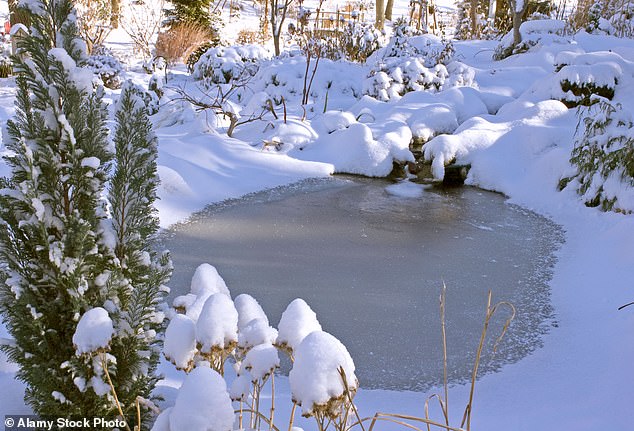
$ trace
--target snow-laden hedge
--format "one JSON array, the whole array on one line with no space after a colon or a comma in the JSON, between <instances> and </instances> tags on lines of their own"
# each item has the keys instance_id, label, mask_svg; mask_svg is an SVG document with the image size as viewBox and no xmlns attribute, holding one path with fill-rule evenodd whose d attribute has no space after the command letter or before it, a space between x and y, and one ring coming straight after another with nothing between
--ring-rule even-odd
<instances>
[{"instance_id":1,"label":"snow-laden hedge","mask_svg":"<svg viewBox=\"0 0 634 431\"><path fill-rule=\"evenodd\" d=\"M112 89L116 89L120 88L124 80L122 76L125 73L122 65L117 58L113 55L111 51L103 47L97 47L87 59L86 64L102 81L105 87Z\"/></svg>"}]
</instances>

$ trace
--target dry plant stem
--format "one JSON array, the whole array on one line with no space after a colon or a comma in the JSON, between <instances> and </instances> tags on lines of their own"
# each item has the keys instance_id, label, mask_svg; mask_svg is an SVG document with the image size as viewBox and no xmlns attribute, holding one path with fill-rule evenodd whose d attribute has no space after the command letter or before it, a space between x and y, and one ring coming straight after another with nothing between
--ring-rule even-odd
<instances>
[{"instance_id":1,"label":"dry plant stem","mask_svg":"<svg viewBox=\"0 0 634 431\"><path fill-rule=\"evenodd\" d=\"M114 386L110 377L107 365L106 357L105 353L99 353L102 364L102 366L115 401L116 406L122 419L125 419L125 415L124 415ZM126 421L125 427L127 431L132 431Z\"/></svg>"},{"instance_id":2,"label":"dry plant stem","mask_svg":"<svg viewBox=\"0 0 634 431\"><path fill-rule=\"evenodd\" d=\"M434 398L438 400L440 407L443 412L443 415L446 411L446 406L443 402L442 398L437 394L433 394L426 399L425 404L424 410L425 412L425 419L429 421L430 420L429 415L429 401ZM427 422L426 426L428 431L431 431L431 424ZM445 414L446 422L447 427L448 425L448 418Z\"/></svg>"},{"instance_id":3,"label":"dry plant stem","mask_svg":"<svg viewBox=\"0 0 634 431\"><path fill-rule=\"evenodd\" d=\"M270 416L269 427L269 431L272 431L272 424L274 423L275 401L275 383L274 372L272 372L271 375L271 403Z\"/></svg>"},{"instance_id":4,"label":"dry plant stem","mask_svg":"<svg viewBox=\"0 0 634 431\"><path fill-rule=\"evenodd\" d=\"M444 399L444 405L443 412L445 419L445 424L449 426L449 419L448 408L449 404L448 399L448 370L447 349L446 326L446 317L445 313L446 309L446 286L443 281L443 287L441 292L440 303L441 325L443 348L443 377Z\"/></svg>"},{"instance_id":5,"label":"dry plant stem","mask_svg":"<svg viewBox=\"0 0 634 431\"><path fill-rule=\"evenodd\" d=\"M361 426L362 431L365 431L365 427L364 427L361 419L357 409L353 402L352 396L349 390L346 374L344 369L340 366L338 370L343 382L344 388L344 393L349 401L350 405L354 412L357 419L357 423Z\"/></svg>"},{"instance_id":6,"label":"dry plant stem","mask_svg":"<svg viewBox=\"0 0 634 431\"><path fill-rule=\"evenodd\" d=\"M135 401L136 406L137 418L137 425L134 430L141 431L141 417L140 408L139 397L137 397Z\"/></svg>"},{"instance_id":7,"label":"dry plant stem","mask_svg":"<svg viewBox=\"0 0 634 431\"><path fill-rule=\"evenodd\" d=\"M243 429L243 401L241 400L240 399L239 417L239 429Z\"/></svg>"},{"instance_id":8,"label":"dry plant stem","mask_svg":"<svg viewBox=\"0 0 634 431\"><path fill-rule=\"evenodd\" d=\"M465 409L461 425L462 428L466 425L466 430L470 431L470 423L473 404L473 399L476 379L486 336L490 320L499 307L506 306L511 310L511 315L506 321L500 335L496 340L493 350L496 351L498 344L504 336L511 322L514 318L516 313L515 308L513 305L507 302L501 302L492 306L492 292L489 290L487 301L486 315L485 316L484 324L479 343L472 373L469 401Z\"/></svg>"},{"instance_id":9,"label":"dry plant stem","mask_svg":"<svg viewBox=\"0 0 634 431\"><path fill-rule=\"evenodd\" d=\"M462 429L456 428L437 422L430 420L412 416L396 414L392 414L377 412L373 418L364 418L363 421L371 420L371 424L367 431L373 431L375 425L377 421L385 421L392 422L417 431L423 431L419 428L402 420L407 420L420 422L444 429L448 431L465 431Z\"/></svg>"},{"instance_id":10,"label":"dry plant stem","mask_svg":"<svg viewBox=\"0 0 634 431\"><path fill-rule=\"evenodd\" d=\"M294 400L290 416L288 430L286 431L291 431L294 423L295 409L296 411L297 404Z\"/></svg>"},{"instance_id":11,"label":"dry plant stem","mask_svg":"<svg viewBox=\"0 0 634 431\"><path fill-rule=\"evenodd\" d=\"M275 431L279 431L279 428L269 422L269 418L261 413L256 411L253 409L244 409L244 412L247 412L253 415L258 417L265 422L269 424L270 424L272 430ZM238 412L237 410L234 412Z\"/></svg>"}]
</instances>

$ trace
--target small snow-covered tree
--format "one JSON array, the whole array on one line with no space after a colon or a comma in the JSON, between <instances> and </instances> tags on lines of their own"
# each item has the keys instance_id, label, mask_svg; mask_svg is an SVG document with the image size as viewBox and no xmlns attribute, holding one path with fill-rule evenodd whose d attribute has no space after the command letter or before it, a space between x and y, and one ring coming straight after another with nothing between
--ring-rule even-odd
<instances>
[{"instance_id":1,"label":"small snow-covered tree","mask_svg":"<svg viewBox=\"0 0 634 431\"><path fill-rule=\"evenodd\" d=\"M153 247L154 237L160 227L154 203L157 198L158 177L157 172L157 140L153 133L145 104L133 83L127 81L122 91L115 114L116 126L114 137L116 168L110 182L109 197L112 214L112 224L115 237L114 251L126 286L117 293L121 311L119 318L120 333L113 344L127 361L124 367L119 367L117 393L120 398L133 401L136 396L148 397L157 380L155 372L160 356L160 346L155 335L163 330L163 298L166 292L164 285L171 274L171 262L167 253L158 253Z\"/></svg>"},{"instance_id":2,"label":"small snow-covered tree","mask_svg":"<svg viewBox=\"0 0 634 431\"><path fill-rule=\"evenodd\" d=\"M8 140L6 144L13 154L6 160L12 171L10 186L0 198L0 214L4 223L0 226L0 255L4 280L1 287L1 309L8 328L16 341L15 346L5 347L11 360L19 364L18 378L27 384L25 400L37 413L59 416L90 414L107 414L113 411L113 405L108 399L87 388L91 376L99 379L91 364L77 359L72 340L79 316L89 309L115 300L116 277L106 277L115 271L114 257L107 245L102 224L106 213L102 196L112 155L108 149L106 124L107 112L99 92L93 89L91 71L78 67L86 58L85 44L79 38L71 3L67 0L51 1L28 2L28 13L31 23L31 35L21 40L18 47L19 55L14 58L14 69L17 73L16 116L7 123Z\"/></svg>"},{"instance_id":3,"label":"small snow-covered tree","mask_svg":"<svg viewBox=\"0 0 634 431\"><path fill-rule=\"evenodd\" d=\"M162 315L159 308L161 286L169 272L168 262L154 253L147 244L158 227L152 205L156 196L156 145L141 104L124 91L117 116L118 123L115 139L117 166L110 190L114 218L108 220L106 187L113 158L106 125L108 114L102 100L103 88L94 86L92 70L80 66L86 62L86 45L79 37L72 5L69 0L41 0L28 3L32 34L20 41L14 63L17 89L15 118L7 123L7 146L13 153L6 159L12 173L0 198L0 312L16 344L3 347L12 361L20 365L19 378L27 384L25 400L39 415L113 418L117 411L112 389L116 388L119 402L130 424L137 395L148 397L155 381L153 373L157 360L156 332L161 329ZM86 322L95 322L95 315L100 322L112 322L112 333L93 346ZM125 214L116 214L116 208L125 207Z\"/></svg>"}]
</instances>

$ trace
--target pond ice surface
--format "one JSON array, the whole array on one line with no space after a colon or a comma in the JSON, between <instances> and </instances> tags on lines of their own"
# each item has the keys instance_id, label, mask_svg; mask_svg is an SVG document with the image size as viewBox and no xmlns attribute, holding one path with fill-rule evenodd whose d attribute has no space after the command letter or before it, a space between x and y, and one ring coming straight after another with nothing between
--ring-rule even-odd
<instances>
[{"instance_id":1,"label":"pond ice surface","mask_svg":"<svg viewBox=\"0 0 634 431\"><path fill-rule=\"evenodd\" d=\"M557 225L525 209L507 203L502 195L467 187L446 189L408 184L394 186L385 180L339 177L330 179L310 180L214 205L174 228L165 237L165 245L171 250L175 271L171 282L172 296L187 293L194 269L204 261L216 266L234 296L245 292L257 298L274 325L289 302L300 296L316 311L323 328L341 340L354 358L361 387L408 390L424 390L442 381L442 348L438 299L444 281L447 287L446 319L450 381L469 379L483 324L488 289L492 289L494 302L507 300L515 305L518 315L494 355L491 349L508 313L503 310L492 322L489 343L481 364L481 372L493 372L505 363L517 361L539 346L541 337L555 321L550 304L548 284L562 234Z\"/></svg>"}]
</instances>

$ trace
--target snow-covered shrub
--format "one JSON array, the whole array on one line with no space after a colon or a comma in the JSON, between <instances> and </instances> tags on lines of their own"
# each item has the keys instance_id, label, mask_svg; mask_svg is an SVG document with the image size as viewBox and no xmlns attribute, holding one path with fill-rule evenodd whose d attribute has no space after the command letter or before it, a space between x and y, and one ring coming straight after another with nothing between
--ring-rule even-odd
<instances>
[{"instance_id":1,"label":"snow-covered shrub","mask_svg":"<svg viewBox=\"0 0 634 431\"><path fill-rule=\"evenodd\" d=\"M598 99L594 98L595 95L611 100L614 96L615 88L621 79L624 70L629 70L632 66L616 53L603 52L593 53L581 53L565 51L556 56L555 63L557 72L556 77L560 85L562 93L553 92L552 96L560 100L569 107L574 107L580 105L589 105Z\"/></svg>"},{"instance_id":2,"label":"snow-covered shrub","mask_svg":"<svg viewBox=\"0 0 634 431\"><path fill-rule=\"evenodd\" d=\"M192 78L199 80L205 79L214 84L227 84L253 76L258 70L260 62L270 59L271 55L266 49L259 45L244 45L246 46L218 47L208 49L193 66Z\"/></svg>"},{"instance_id":3,"label":"snow-covered shrub","mask_svg":"<svg viewBox=\"0 0 634 431\"><path fill-rule=\"evenodd\" d=\"M376 64L370 70L363 84L363 93L384 101L399 97L409 92L425 90L436 91L458 85L463 86L469 86L474 85L475 71L469 67L452 59L455 51L452 43L444 41L432 35L422 35L409 37L398 31L391 39L387 46L379 50L368 59L368 63Z\"/></svg>"},{"instance_id":4,"label":"snow-covered shrub","mask_svg":"<svg viewBox=\"0 0 634 431\"><path fill-rule=\"evenodd\" d=\"M126 81L125 86L128 87L128 90L141 100L142 100L144 104L147 111L148 115L153 115L157 113L159 109L160 105L160 100L158 96L155 92L151 91L147 91L141 86L130 81Z\"/></svg>"},{"instance_id":5,"label":"snow-covered shrub","mask_svg":"<svg viewBox=\"0 0 634 431\"><path fill-rule=\"evenodd\" d=\"M173 25L168 29L159 33L155 45L155 55L162 57L170 64L174 64L182 60L186 60L194 49L204 43L213 39L213 35L209 28L205 27L193 22L184 22Z\"/></svg>"},{"instance_id":6,"label":"snow-covered shrub","mask_svg":"<svg viewBox=\"0 0 634 431\"><path fill-rule=\"evenodd\" d=\"M543 46L555 43L558 44L569 44L570 40L563 36L566 28L566 24L563 20L548 19L542 20L525 21L520 25L521 42L515 46L513 43L513 31L511 31L504 36L496 48L493 57L496 60L501 60L515 54L526 52L535 47Z\"/></svg>"},{"instance_id":7,"label":"snow-covered shrub","mask_svg":"<svg viewBox=\"0 0 634 431\"><path fill-rule=\"evenodd\" d=\"M580 2L570 19L571 23L575 29L583 29L589 33L613 35L619 37L632 37L634 34L634 2L630 0L590 0Z\"/></svg>"},{"instance_id":8,"label":"snow-covered shrub","mask_svg":"<svg viewBox=\"0 0 634 431\"><path fill-rule=\"evenodd\" d=\"M323 429L324 421L337 419L346 414L349 409L348 393L351 399L358 386L353 360L344 345L336 338L330 334L322 331L313 331L304 338L296 349L293 367L289 374L289 380L293 401L302 407L302 415L307 417L314 416L323 425L318 429ZM344 385L344 375L347 385Z\"/></svg>"},{"instance_id":9,"label":"snow-covered shrub","mask_svg":"<svg viewBox=\"0 0 634 431\"><path fill-rule=\"evenodd\" d=\"M193 73L194 67L201 57L204 54L210 49L218 45L216 42L208 41L201 44L193 50L189 56L188 56L186 61L187 69L190 74Z\"/></svg>"},{"instance_id":10,"label":"snow-covered shrub","mask_svg":"<svg viewBox=\"0 0 634 431\"><path fill-rule=\"evenodd\" d=\"M216 371L204 366L199 366L188 374L178 392L175 403L169 414L169 429L175 431L183 430L192 431L229 431L233 430L234 412L224 379Z\"/></svg>"},{"instance_id":11,"label":"snow-covered shrub","mask_svg":"<svg viewBox=\"0 0 634 431\"><path fill-rule=\"evenodd\" d=\"M10 152L11 181L0 197L0 270L0 311L16 344L1 347L20 367L20 378L28 385L26 401L37 414L65 417L114 417L116 409L103 376L108 372L126 420L132 422L136 397L149 399L158 378L155 373L160 353L158 348L164 317L162 302L170 272L169 259L159 255L153 240L159 226L155 206L157 180L156 167L157 147L147 115L137 98L124 90L115 110L115 129L111 142L108 138L108 110L102 99L103 88L93 85L94 77L90 70L81 66L87 58L86 46L79 36L72 1L32 1L23 3L32 31L20 41L23 55L14 57L17 71L16 118L8 121L3 143Z\"/></svg>"},{"instance_id":12,"label":"snow-covered shrub","mask_svg":"<svg viewBox=\"0 0 634 431\"><path fill-rule=\"evenodd\" d=\"M384 101L396 99L411 91L430 91L434 92L455 86L474 86L475 71L470 67L458 62L452 62L447 65L439 64L428 68L416 57L408 57L404 58L394 57L388 59L376 69L372 69L364 82L363 93Z\"/></svg>"},{"instance_id":13,"label":"snow-covered shrub","mask_svg":"<svg viewBox=\"0 0 634 431\"><path fill-rule=\"evenodd\" d=\"M86 65L93 70L93 71L102 81L104 86L110 89L116 89L120 88L123 82L122 73L123 75L123 66L110 50L102 46L96 46L86 61Z\"/></svg>"},{"instance_id":14,"label":"snow-covered shrub","mask_svg":"<svg viewBox=\"0 0 634 431\"><path fill-rule=\"evenodd\" d=\"M7 35L0 37L0 78L5 78L12 74L12 63L10 57L12 50L10 36Z\"/></svg>"},{"instance_id":15,"label":"snow-covered shrub","mask_svg":"<svg viewBox=\"0 0 634 431\"><path fill-rule=\"evenodd\" d=\"M634 124L631 113L619 105L602 98L599 102L582 111L583 119L579 126L576 142L569 162L578 170L573 176L562 179L559 188L573 187L582 198L586 205L592 207L599 207L603 210L630 213L634 210Z\"/></svg>"},{"instance_id":16,"label":"snow-covered shrub","mask_svg":"<svg viewBox=\"0 0 634 431\"><path fill-rule=\"evenodd\" d=\"M374 27L371 23L356 21L349 21L344 24L341 31L332 36L327 39L325 57L334 60L344 59L355 62L365 62L368 57L381 47L385 45L385 37L384 33Z\"/></svg>"}]
</instances>

